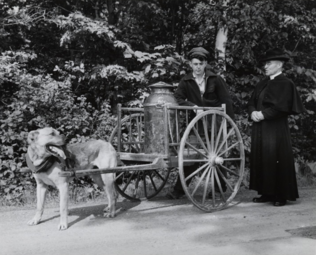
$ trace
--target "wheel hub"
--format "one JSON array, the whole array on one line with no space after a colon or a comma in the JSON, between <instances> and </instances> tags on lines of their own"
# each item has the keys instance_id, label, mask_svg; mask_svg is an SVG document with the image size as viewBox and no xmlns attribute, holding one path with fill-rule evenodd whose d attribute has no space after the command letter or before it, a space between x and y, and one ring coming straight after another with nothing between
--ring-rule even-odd
<instances>
[{"instance_id":1,"label":"wheel hub","mask_svg":"<svg viewBox=\"0 0 316 255\"><path fill-rule=\"evenodd\" d=\"M221 157L219 157L215 155L210 155L209 159L209 163L212 165L210 166L221 165L224 163L224 159Z\"/></svg>"}]
</instances>

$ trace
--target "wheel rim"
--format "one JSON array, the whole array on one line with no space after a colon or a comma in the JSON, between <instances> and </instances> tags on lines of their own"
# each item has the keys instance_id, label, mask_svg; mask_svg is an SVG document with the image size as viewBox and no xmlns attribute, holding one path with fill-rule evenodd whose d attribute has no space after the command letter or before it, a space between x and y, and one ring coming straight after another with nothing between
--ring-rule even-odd
<instances>
[{"instance_id":1,"label":"wheel rim","mask_svg":"<svg viewBox=\"0 0 316 255\"><path fill-rule=\"evenodd\" d=\"M210 212L223 209L232 203L243 179L245 159L244 158L244 148L241 135L236 125L229 116L222 112L214 110L210 110L202 113L195 117L187 127L181 140L179 152L179 172L183 188L186 194L195 206L206 212ZM196 168L193 172L185 176L184 171L184 165L195 164ZM226 134L226 126L230 126ZM188 179L191 179L191 183L187 184Z\"/></svg>"},{"instance_id":2,"label":"wheel rim","mask_svg":"<svg viewBox=\"0 0 316 255\"><path fill-rule=\"evenodd\" d=\"M121 172L117 172L115 186L120 195L130 200L137 201L144 199L150 199L157 195L163 188L169 176L171 169L156 169L158 170L137 171ZM137 114L132 114L122 119L121 124L121 147L119 151L117 145L117 140L118 126L115 127L110 137L109 141L117 150L117 151L132 153L143 153L144 131L144 113L135 113ZM130 162L124 161L123 163L127 165L130 164L144 164L140 162Z\"/></svg>"}]
</instances>

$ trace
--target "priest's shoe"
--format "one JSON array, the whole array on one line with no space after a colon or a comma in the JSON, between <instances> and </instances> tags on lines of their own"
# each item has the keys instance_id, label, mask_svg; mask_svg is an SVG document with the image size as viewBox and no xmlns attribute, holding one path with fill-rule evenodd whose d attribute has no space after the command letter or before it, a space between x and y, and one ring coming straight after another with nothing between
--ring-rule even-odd
<instances>
[{"instance_id":1,"label":"priest's shoe","mask_svg":"<svg viewBox=\"0 0 316 255\"><path fill-rule=\"evenodd\" d=\"M273 205L278 207L283 206L286 204L286 200L276 200L273 204Z\"/></svg>"},{"instance_id":2,"label":"priest's shoe","mask_svg":"<svg viewBox=\"0 0 316 255\"><path fill-rule=\"evenodd\" d=\"M273 200L270 196L264 195L260 196L262 197L257 197L253 198L252 202L253 201L255 203L263 203L273 201Z\"/></svg>"}]
</instances>

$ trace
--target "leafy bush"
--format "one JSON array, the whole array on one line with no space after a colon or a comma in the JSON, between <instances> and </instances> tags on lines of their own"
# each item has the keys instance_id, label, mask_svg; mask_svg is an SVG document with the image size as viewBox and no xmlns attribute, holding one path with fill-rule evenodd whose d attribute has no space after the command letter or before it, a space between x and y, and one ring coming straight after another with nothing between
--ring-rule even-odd
<instances>
[{"instance_id":1,"label":"leafy bush","mask_svg":"<svg viewBox=\"0 0 316 255\"><path fill-rule=\"evenodd\" d=\"M25 165L25 160L24 155L27 150L27 136L29 131L48 126L55 128L67 136L68 142L72 143L85 141L91 138L98 138L107 140L115 123L114 117L110 113L110 105L105 100L100 110L93 108L86 100L84 96L77 97L72 93L70 78L68 77L62 81L56 81L49 75L33 75L25 72L19 68L20 64L16 58L2 58L0 64L0 70L5 70L2 86L8 86L12 81L19 87L18 91L13 93L7 105L1 105L1 118L0 141L1 139L0 152L0 162L1 166L0 173L1 182L0 189L0 193L4 203L21 203L21 199L23 189L34 184L30 173L21 173L20 171ZM2 56L12 53L8 52Z\"/></svg>"}]
</instances>

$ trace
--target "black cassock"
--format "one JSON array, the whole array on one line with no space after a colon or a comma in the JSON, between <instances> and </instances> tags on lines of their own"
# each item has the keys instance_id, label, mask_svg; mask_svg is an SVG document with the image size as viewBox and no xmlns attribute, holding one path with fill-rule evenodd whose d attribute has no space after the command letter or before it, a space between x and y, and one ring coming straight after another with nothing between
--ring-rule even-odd
<instances>
[{"instance_id":1,"label":"black cassock","mask_svg":"<svg viewBox=\"0 0 316 255\"><path fill-rule=\"evenodd\" d=\"M254 111L262 111L265 119L259 122L253 122L251 138L250 171L250 189L258 191L258 194L272 195L289 200L295 201L299 197L296 178L293 154L287 115L298 114L305 111L299 95L293 82L282 74L271 80L267 78L258 83L249 101L248 108L249 116Z\"/></svg>"}]
</instances>

